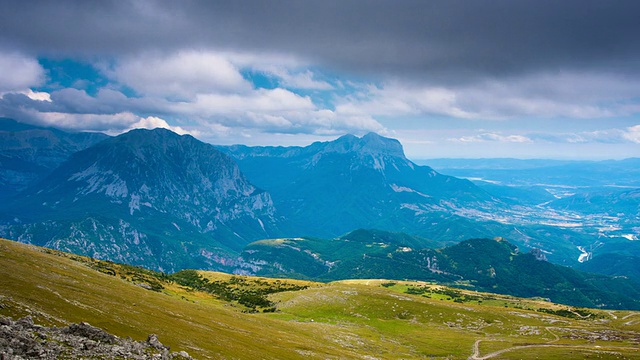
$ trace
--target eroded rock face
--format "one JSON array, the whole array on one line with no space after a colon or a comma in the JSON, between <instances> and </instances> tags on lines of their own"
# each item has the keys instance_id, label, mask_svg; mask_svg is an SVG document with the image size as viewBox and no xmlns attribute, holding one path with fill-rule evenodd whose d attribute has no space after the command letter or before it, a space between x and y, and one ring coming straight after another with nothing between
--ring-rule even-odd
<instances>
[{"instance_id":1,"label":"eroded rock face","mask_svg":"<svg viewBox=\"0 0 640 360\"><path fill-rule=\"evenodd\" d=\"M0 316L0 360L37 359L84 358L117 359L123 358L139 360L150 359L170 360L175 359L193 359L185 352L170 352L169 347L163 345L155 334L150 334L146 341L135 341L129 338L125 339L120 338L84 322L61 328L40 326L35 324L30 316L14 321L9 318Z\"/></svg>"}]
</instances>

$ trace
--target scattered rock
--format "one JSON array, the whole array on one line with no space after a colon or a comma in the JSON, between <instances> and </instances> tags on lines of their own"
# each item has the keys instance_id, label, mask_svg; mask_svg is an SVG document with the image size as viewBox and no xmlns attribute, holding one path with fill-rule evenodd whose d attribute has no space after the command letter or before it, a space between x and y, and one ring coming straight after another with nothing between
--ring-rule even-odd
<instances>
[{"instance_id":1,"label":"scattered rock","mask_svg":"<svg viewBox=\"0 0 640 360\"><path fill-rule=\"evenodd\" d=\"M158 339L157 335L153 334L150 334L148 337L146 342L152 347L158 350L168 349L168 347L165 347Z\"/></svg>"},{"instance_id":2,"label":"scattered rock","mask_svg":"<svg viewBox=\"0 0 640 360\"><path fill-rule=\"evenodd\" d=\"M74 335L92 340L98 342L102 342L108 344L114 344L116 340L115 336L107 333L100 329L92 326L89 323L82 322L78 324L73 324L63 330L69 334Z\"/></svg>"},{"instance_id":3,"label":"scattered rock","mask_svg":"<svg viewBox=\"0 0 640 360\"><path fill-rule=\"evenodd\" d=\"M151 359L165 360L180 359L193 359L184 351L171 353L168 346L163 345L155 334L149 335L146 341L135 341L130 338L122 339L84 322L61 328L36 326L30 316L14 321L10 318L0 316L0 359L5 360L32 359L85 358L142 360Z\"/></svg>"},{"instance_id":4,"label":"scattered rock","mask_svg":"<svg viewBox=\"0 0 640 360\"><path fill-rule=\"evenodd\" d=\"M532 248L529 253L533 255L538 261L548 261L546 256L542 251L541 249L537 248Z\"/></svg>"}]
</instances>

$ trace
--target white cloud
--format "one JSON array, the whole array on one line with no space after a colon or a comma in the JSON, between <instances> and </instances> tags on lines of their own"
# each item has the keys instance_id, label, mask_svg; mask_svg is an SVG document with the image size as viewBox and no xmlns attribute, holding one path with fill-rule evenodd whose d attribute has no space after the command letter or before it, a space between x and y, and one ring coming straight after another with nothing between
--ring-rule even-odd
<instances>
[{"instance_id":1,"label":"white cloud","mask_svg":"<svg viewBox=\"0 0 640 360\"><path fill-rule=\"evenodd\" d=\"M41 85L46 80L45 71L36 59L32 58L16 53L6 53L0 51L0 94L7 92L11 92L26 91L32 87Z\"/></svg>"},{"instance_id":2,"label":"white cloud","mask_svg":"<svg viewBox=\"0 0 640 360\"><path fill-rule=\"evenodd\" d=\"M282 87L273 89L255 88L251 83L243 78L240 69L250 69L264 72L280 79L283 86L293 89L305 89L328 90L333 88L329 83L316 79L313 72L305 69L299 59L272 55L260 56L248 53L182 51L164 58L156 58L151 54L121 60L111 69L105 69L105 74L143 94L141 98L120 98L99 93L94 99L88 99L85 92L76 90L77 94L61 93L55 96L77 112L89 112L88 103L93 108L100 108L96 103L102 104L102 112L129 109L134 112L143 108L145 113L159 116L163 113L195 122L202 126L201 133L207 132L210 127L224 132L245 131L250 128L257 128L264 132L301 133L321 134L343 132L384 131L384 127L367 114L350 114L343 111L318 108L311 98Z\"/></svg>"},{"instance_id":3,"label":"white cloud","mask_svg":"<svg viewBox=\"0 0 640 360\"><path fill-rule=\"evenodd\" d=\"M311 70L306 70L297 72L288 70L289 69L274 67L270 67L263 70L265 72L280 79L284 87L297 89L318 90L332 90L333 86L327 82L315 79L315 75Z\"/></svg>"},{"instance_id":4,"label":"white cloud","mask_svg":"<svg viewBox=\"0 0 640 360\"><path fill-rule=\"evenodd\" d=\"M258 53L252 52L233 52L224 51L215 53L222 56L238 67L241 68L249 68L257 70L262 70L274 68L298 69L308 66L308 62L302 60L296 57L279 53L274 53L262 52Z\"/></svg>"},{"instance_id":5,"label":"white cloud","mask_svg":"<svg viewBox=\"0 0 640 360\"><path fill-rule=\"evenodd\" d=\"M535 133L526 135L536 142L555 143L578 144L613 144L636 143L640 143L640 125L624 128L614 128L592 131L579 131L571 133Z\"/></svg>"},{"instance_id":6,"label":"white cloud","mask_svg":"<svg viewBox=\"0 0 640 360\"><path fill-rule=\"evenodd\" d=\"M566 134L566 142L571 143L617 143L626 142L625 138L625 134L623 130L617 129L610 129L606 130L600 130L596 131L582 132L571 134Z\"/></svg>"},{"instance_id":7,"label":"white cloud","mask_svg":"<svg viewBox=\"0 0 640 360\"><path fill-rule=\"evenodd\" d=\"M198 94L220 92L245 92L251 90L251 84L243 78L238 69L225 57L212 52L182 51L166 56L160 56L156 54L146 54L139 56L122 59L112 70L110 74L118 81L129 86L142 94L188 99L192 98Z\"/></svg>"},{"instance_id":8,"label":"white cloud","mask_svg":"<svg viewBox=\"0 0 640 360\"><path fill-rule=\"evenodd\" d=\"M636 125L626 129L626 131L623 135L624 138L629 141L635 143L640 144L640 125Z\"/></svg>"},{"instance_id":9,"label":"white cloud","mask_svg":"<svg viewBox=\"0 0 640 360\"><path fill-rule=\"evenodd\" d=\"M530 138L520 135L504 135L497 133L490 133L486 132L480 134L450 139L450 141L466 143L485 142L491 142L514 143L529 143L533 142Z\"/></svg>"},{"instance_id":10,"label":"white cloud","mask_svg":"<svg viewBox=\"0 0 640 360\"><path fill-rule=\"evenodd\" d=\"M636 97L640 90L640 82L632 79L621 79L616 75L589 73L562 73L538 73L520 77L501 80L489 80L461 85L442 86L420 85L396 82L387 82L377 86L360 87L358 91L342 99L336 106L346 112L393 117L435 115L466 119L506 120L526 117L586 119L628 116L640 113L640 105Z\"/></svg>"},{"instance_id":11,"label":"white cloud","mask_svg":"<svg viewBox=\"0 0 640 360\"><path fill-rule=\"evenodd\" d=\"M163 119L156 117L150 116L145 118L141 118L135 123L131 125L125 130L120 132L125 132L130 130L139 128L153 130L151 129L162 128L167 129L181 135L188 134L197 135L178 126L171 126Z\"/></svg>"},{"instance_id":12,"label":"white cloud","mask_svg":"<svg viewBox=\"0 0 640 360\"><path fill-rule=\"evenodd\" d=\"M500 142L503 143L527 143L550 144L615 144L636 143L640 144L640 125L620 129L616 128L592 131L580 131L572 133L549 132L543 133L539 132L520 135L506 135L496 132L482 132L477 134L458 137L451 137L447 139L452 142L465 143Z\"/></svg>"},{"instance_id":13,"label":"white cloud","mask_svg":"<svg viewBox=\"0 0 640 360\"><path fill-rule=\"evenodd\" d=\"M199 134L197 131L190 131L178 126L172 126L165 120L156 116L140 117L130 112L125 112L114 114L74 114L55 112L32 112L33 117L42 125L51 126L70 130L87 131L97 131L104 132L110 135L117 135L136 128L149 129L162 128L170 130L179 134L190 134L195 136Z\"/></svg>"},{"instance_id":14,"label":"white cloud","mask_svg":"<svg viewBox=\"0 0 640 360\"><path fill-rule=\"evenodd\" d=\"M315 106L309 97L304 97L284 89L278 88L274 89L258 89L249 93L241 94L217 94L213 93L205 94L198 94L194 102L190 102L176 103L175 109L185 113L192 113L200 115L214 115L227 114L236 115L251 112L263 112L267 113L292 111L299 110L314 110Z\"/></svg>"},{"instance_id":15,"label":"white cloud","mask_svg":"<svg viewBox=\"0 0 640 360\"><path fill-rule=\"evenodd\" d=\"M21 91L18 93L21 93L33 100L51 102L51 96L49 93L45 92L37 92L30 89L29 89L25 91Z\"/></svg>"},{"instance_id":16,"label":"white cloud","mask_svg":"<svg viewBox=\"0 0 640 360\"><path fill-rule=\"evenodd\" d=\"M114 114L75 114L56 112L38 112L31 110L32 117L38 120L41 124L66 129L88 131L101 131L112 132L127 128L132 124L138 121L139 117L134 114L129 112L125 112Z\"/></svg>"},{"instance_id":17,"label":"white cloud","mask_svg":"<svg viewBox=\"0 0 640 360\"><path fill-rule=\"evenodd\" d=\"M199 118L205 123L216 123L227 127L244 129L254 127L270 132L323 134L329 134L349 132L384 131L384 127L372 117L358 114L352 114L318 108L309 97L304 97L285 89L259 89L244 95L203 94L198 96L195 102L189 103L171 104L172 111L186 117Z\"/></svg>"},{"instance_id":18,"label":"white cloud","mask_svg":"<svg viewBox=\"0 0 640 360\"><path fill-rule=\"evenodd\" d=\"M380 87L374 86L366 87L363 92L347 98L336 107L346 113L368 114L372 116L399 116L433 114L462 118L472 118L476 115L467 111L459 106L458 94L454 90L441 87L422 87L418 88L397 83L387 83Z\"/></svg>"}]
</instances>

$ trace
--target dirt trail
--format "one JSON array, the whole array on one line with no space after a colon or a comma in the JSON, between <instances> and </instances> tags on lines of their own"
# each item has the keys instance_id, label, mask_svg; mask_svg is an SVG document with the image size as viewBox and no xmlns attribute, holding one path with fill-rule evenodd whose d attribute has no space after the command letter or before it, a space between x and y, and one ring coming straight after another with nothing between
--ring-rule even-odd
<instances>
[{"instance_id":1,"label":"dirt trail","mask_svg":"<svg viewBox=\"0 0 640 360\"><path fill-rule=\"evenodd\" d=\"M553 344L561 338L549 328L545 328L556 338L546 343L526 345L514 346L503 349L481 356L479 347L481 340L476 340L473 345L473 354L467 360L484 360L493 358L504 353L516 350L538 347L539 348L550 347L567 348L571 348L595 351L602 351L604 347L608 350L625 350L638 351L638 348L628 347L620 347L616 346L612 347L606 346L607 347L581 345L559 344Z\"/></svg>"},{"instance_id":2,"label":"dirt trail","mask_svg":"<svg viewBox=\"0 0 640 360\"><path fill-rule=\"evenodd\" d=\"M507 352L522 349L536 347L574 347L578 348L583 346L574 345L548 344L523 345L511 347L496 351L480 357L479 348L479 344L482 340L476 340L473 347L473 354L467 359L474 360L483 360L492 358Z\"/></svg>"}]
</instances>

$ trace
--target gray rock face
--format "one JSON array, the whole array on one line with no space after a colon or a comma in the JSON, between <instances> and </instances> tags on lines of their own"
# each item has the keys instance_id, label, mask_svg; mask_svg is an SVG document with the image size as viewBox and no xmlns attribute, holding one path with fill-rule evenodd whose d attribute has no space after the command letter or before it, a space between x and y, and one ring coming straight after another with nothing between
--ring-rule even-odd
<instances>
[{"instance_id":1,"label":"gray rock face","mask_svg":"<svg viewBox=\"0 0 640 360\"><path fill-rule=\"evenodd\" d=\"M21 196L0 209L0 236L24 242L103 259L137 265L166 272L171 272L187 268L197 268L230 271L227 259L233 259L245 245L253 241L279 235L279 221L270 194L251 184L242 173L234 160L211 145L203 143L190 136L181 136L165 129L146 130L138 129L103 141L91 147L75 153L42 181L24 191Z\"/></svg>"},{"instance_id":2,"label":"gray rock face","mask_svg":"<svg viewBox=\"0 0 640 360\"><path fill-rule=\"evenodd\" d=\"M9 318L0 316L0 360L36 359L85 358L116 359L133 359L137 360L152 359L170 360L175 359L194 359L185 352L170 352L169 347L163 345L155 334L151 334L146 341L135 341L129 338L122 339L84 322L61 328L40 326L35 324L30 316L14 321Z\"/></svg>"}]
</instances>

